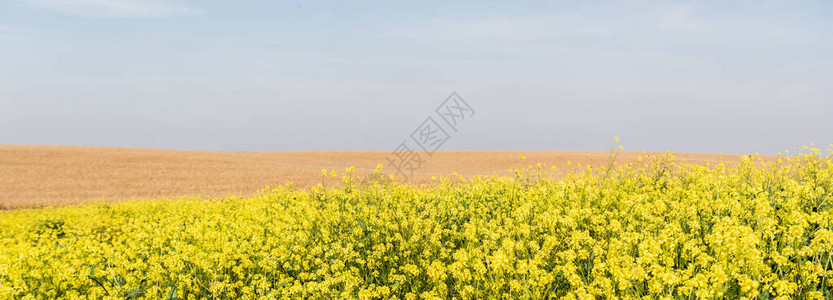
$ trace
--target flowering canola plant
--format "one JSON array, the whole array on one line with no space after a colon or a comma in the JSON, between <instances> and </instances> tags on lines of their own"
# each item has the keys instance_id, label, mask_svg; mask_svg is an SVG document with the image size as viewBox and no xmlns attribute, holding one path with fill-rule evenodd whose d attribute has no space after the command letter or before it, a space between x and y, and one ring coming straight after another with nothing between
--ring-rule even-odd
<instances>
[{"instance_id":1,"label":"flowering canola plant","mask_svg":"<svg viewBox=\"0 0 833 300\"><path fill-rule=\"evenodd\" d=\"M541 165L530 166L511 177L440 178L435 186L417 187L376 179L364 184L356 184L351 173L344 174L341 186L301 190L285 187L266 189L256 196L209 199L148 200L0 212L0 299L178 299L182 298L243 299L309 298L322 299L547 299L552 298L575 299L817 299L833 297L833 165L830 155L813 148L798 156L779 156L778 161L763 161L745 155L739 163L708 166L679 163L669 154L611 168L583 168L561 178L551 178Z\"/></svg>"}]
</instances>

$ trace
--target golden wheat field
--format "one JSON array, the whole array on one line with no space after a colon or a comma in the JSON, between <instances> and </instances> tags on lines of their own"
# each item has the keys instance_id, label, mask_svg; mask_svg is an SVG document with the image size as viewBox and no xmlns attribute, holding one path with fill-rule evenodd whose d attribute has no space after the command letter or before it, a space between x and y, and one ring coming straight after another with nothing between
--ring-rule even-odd
<instances>
[{"instance_id":1,"label":"golden wheat field","mask_svg":"<svg viewBox=\"0 0 833 300\"><path fill-rule=\"evenodd\" d=\"M170 197L193 195L212 197L234 195L250 195L267 186L277 186L292 182L298 188L309 188L321 182L321 169L341 170L354 165L359 176L369 175L379 163L383 163L390 152L382 151L310 151L288 152L214 152L104 147L0 145L0 209L6 209L82 203L89 200ZM431 184L431 176L448 176L455 172L465 176L500 174L509 175L513 169L524 165L518 158L523 153L529 160L559 167L552 173L561 176L580 165L605 165L610 157L608 151L442 151L435 154L409 181L416 184ZM724 154L698 154L676 153L679 159L699 164L725 162L737 162L739 156ZM643 153L624 151L617 158L618 162L630 162Z\"/></svg>"},{"instance_id":2,"label":"golden wheat field","mask_svg":"<svg viewBox=\"0 0 833 300\"><path fill-rule=\"evenodd\" d=\"M798 153L768 157L749 155L729 157L687 154L642 154L616 151L593 153L561 152L447 152L434 158L461 168L452 175L432 175L450 171L436 164L413 183L387 179L382 166L327 169L336 159L373 161L372 153L350 152L291 153L217 153L128 149L70 148L80 153L56 160L61 155L44 153L36 162L61 161L85 169L47 174L79 175L74 184L91 187L133 170L151 178L157 170L168 170L166 179L187 177L179 168L200 170L198 182L230 180L216 174L224 166L241 172L259 166L284 166L284 176L263 171L259 177L233 177L233 183L261 178L278 181L300 177L299 185L278 185L240 196L155 198L0 211L0 299L578 299L830 299L833 293L833 224L833 149L806 147ZM147 188L167 186L172 195L205 190L184 188L188 181L147 181ZM513 168L484 176L472 175L503 167ZM162 162L163 155L169 164L147 164L151 156ZM18 152L27 147L6 147L6 153ZM246 193L234 190L214 190L219 193ZM67 149L43 147L48 150L65 153ZM541 163L547 158L564 166ZM78 188L62 191L63 195L72 195ZM286 170L305 170L302 176Z\"/></svg>"}]
</instances>

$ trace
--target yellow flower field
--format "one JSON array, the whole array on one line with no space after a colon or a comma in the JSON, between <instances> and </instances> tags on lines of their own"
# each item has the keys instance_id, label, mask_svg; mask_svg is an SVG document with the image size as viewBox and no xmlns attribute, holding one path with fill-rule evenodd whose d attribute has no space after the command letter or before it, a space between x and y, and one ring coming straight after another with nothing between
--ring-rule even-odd
<instances>
[{"instance_id":1,"label":"yellow flower field","mask_svg":"<svg viewBox=\"0 0 833 300\"><path fill-rule=\"evenodd\" d=\"M348 170L340 187L321 187L308 191L282 187L264 190L259 196L247 198L151 200L0 212L0 299L122 299L126 298L211 299L478 299L482 298L529 299L817 299L833 297L833 162L830 154L811 147L798 156L783 156L779 161L765 162L746 156L740 164L703 166L675 161L671 155L644 158L639 162L608 169L582 168L558 180L547 176L549 169L536 164L511 177L441 178L436 186L416 187L386 181L360 184Z\"/></svg>"}]
</instances>

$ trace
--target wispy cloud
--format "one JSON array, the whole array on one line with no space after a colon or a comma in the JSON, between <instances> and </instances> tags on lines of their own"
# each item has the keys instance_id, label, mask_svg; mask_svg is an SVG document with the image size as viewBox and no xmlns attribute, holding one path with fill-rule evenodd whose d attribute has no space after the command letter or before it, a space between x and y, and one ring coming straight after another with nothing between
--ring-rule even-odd
<instances>
[{"instance_id":1,"label":"wispy cloud","mask_svg":"<svg viewBox=\"0 0 833 300\"><path fill-rule=\"evenodd\" d=\"M702 8L691 4L673 4L639 9L607 4L597 7L592 13L581 9L566 10L555 14L529 15L503 15L475 16L471 18L445 17L417 24L390 28L386 34L393 39L434 44L452 44L456 46L471 46L482 52L484 48L491 49L545 48L551 53L552 47L581 47L598 49L623 48L642 50L653 48L664 51L673 46L693 48L697 47L713 49L745 49L773 45L787 46L819 39L819 32L806 22L778 14L777 9L764 6L746 14L737 12L729 17L704 12Z\"/></svg>"},{"instance_id":2,"label":"wispy cloud","mask_svg":"<svg viewBox=\"0 0 833 300\"><path fill-rule=\"evenodd\" d=\"M14 92L16 90L15 86L11 85L12 84L4 83L0 82L0 93Z\"/></svg>"},{"instance_id":3,"label":"wispy cloud","mask_svg":"<svg viewBox=\"0 0 833 300\"><path fill-rule=\"evenodd\" d=\"M162 17L174 15L197 13L199 11L194 8L162 0L25 0L30 4L37 7L59 13L73 15L97 17Z\"/></svg>"},{"instance_id":4,"label":"wispy cloud","mask_svg":"<svg viewBox=\"0 0 833 300\"><path fill-rule=\"evenodd\" d=\"M25 29L21 27L12 26L0 25L0 36L20 33L25 31Z\"/></svg>"}]
</instances>

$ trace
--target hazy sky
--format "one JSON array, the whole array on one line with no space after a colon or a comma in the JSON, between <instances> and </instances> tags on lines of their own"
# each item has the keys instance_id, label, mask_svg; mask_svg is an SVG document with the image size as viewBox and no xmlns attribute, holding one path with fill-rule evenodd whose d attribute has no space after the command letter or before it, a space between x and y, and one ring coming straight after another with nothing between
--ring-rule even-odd
<instances>
[{"instance_id":1,"label":"hazy sky","mask_svg":"<svg viewBox=\"0 0 833 300\"><path fill-rule=\"evenodd\" d=\"M0 2L0 144L62 144L214 150L394 150L452 91L458 92L476 111L441 149L607 150L616 135L629 150L741 153L773 153L813 142L823 145L833 143L833 1L668 1L629 3L619 1L255 1L74 0L7 0Z\"/></svg>"}]
</instances>

